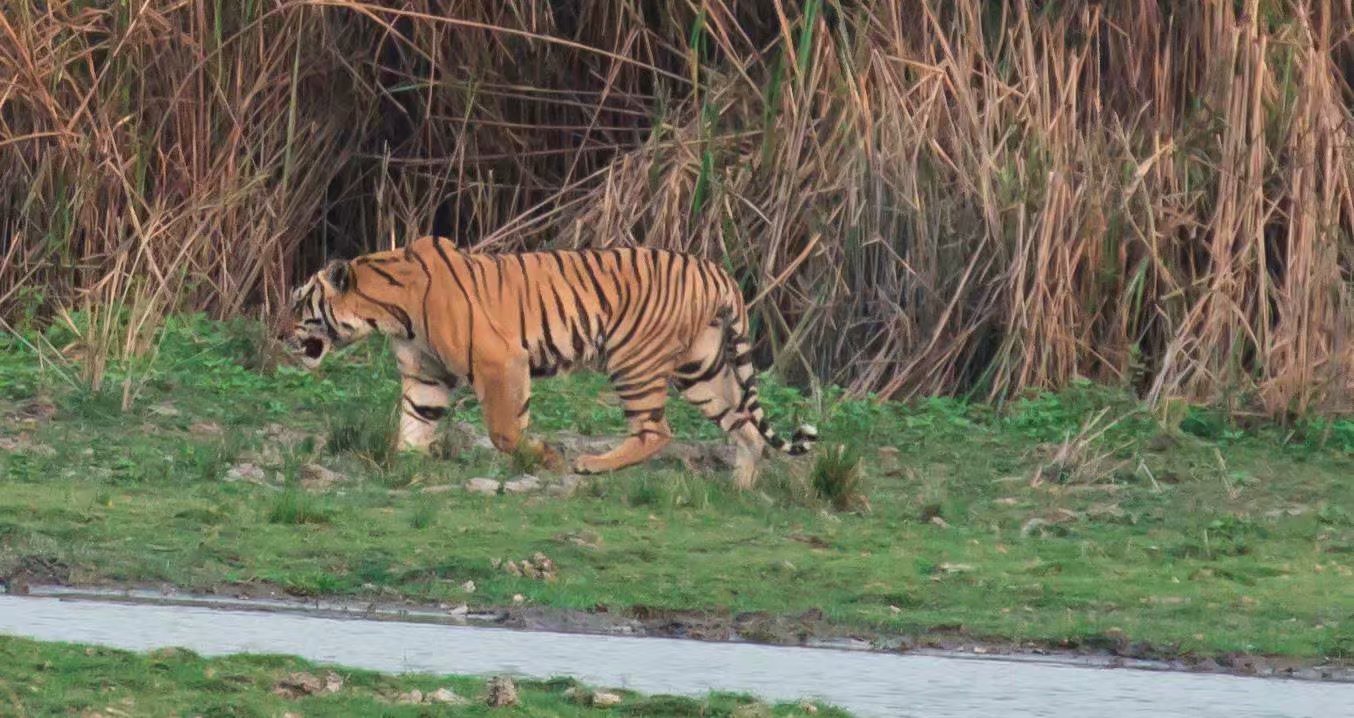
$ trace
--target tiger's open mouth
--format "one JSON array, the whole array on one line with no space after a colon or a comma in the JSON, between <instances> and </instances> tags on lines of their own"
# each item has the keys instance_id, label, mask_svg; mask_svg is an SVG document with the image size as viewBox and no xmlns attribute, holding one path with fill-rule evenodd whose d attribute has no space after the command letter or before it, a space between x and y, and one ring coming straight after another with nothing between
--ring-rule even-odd
<instances>
[{"instance_id":1,"label":"tiger's open mouth","mask_svg":"<svg viewBox=\"0 0 1354 718\"><path fill-rule=\"evenodd\" d=\"M325 352L325 344L322 340L313 337L302 340L301 345L301 350L305 357L311 360L317 360L321 358Z\"/></svg>"}]
</instances>

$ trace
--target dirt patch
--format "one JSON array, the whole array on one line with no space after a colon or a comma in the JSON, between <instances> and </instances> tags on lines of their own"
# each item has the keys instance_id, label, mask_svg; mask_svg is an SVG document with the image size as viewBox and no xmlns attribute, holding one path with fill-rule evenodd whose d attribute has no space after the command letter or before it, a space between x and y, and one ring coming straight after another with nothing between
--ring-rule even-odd
<instances>
[{"instance_id":1,"label":"dirt patch","mask_svg":"<svg viewBox=\"0 0 1354 718\"><path fill-rule=\"evenodd\" d=\"M66 585L70 581L72 572L69 566L59 559L40 555L24 555L15 560L11 566L5 568L0 575L0 585L5 586L8 593L16 595L27 595L30 585Z\"/></svg>"}]
</instances>

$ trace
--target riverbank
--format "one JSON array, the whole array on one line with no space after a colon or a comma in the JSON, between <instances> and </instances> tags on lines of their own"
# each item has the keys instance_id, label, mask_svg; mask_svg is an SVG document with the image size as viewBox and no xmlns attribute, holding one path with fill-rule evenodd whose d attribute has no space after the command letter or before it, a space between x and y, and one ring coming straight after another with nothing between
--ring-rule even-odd
<instances>
[{"instance_id":1,"label":"riverbank","mask_svg":"<svg viewBox=\"0 0 1354 718\"><path fill-rule=\"evenodd\" d=\"M119 393L93 394L65 384L12 338L0 349L0 575L13 592L27 585L168 586L203 594L329 597L501 614L505 624L564 628L634 626L653 634L787 644L856 639L887 649L1058 650L1242 667L1261 658L1277 673L1348 663L1354 652L1354 519L1347 507L1354 506L1354 424L1335 422L1288 427L1238 426L1196 407L1153 415L1113 391L1086 386L995 407L938 399L909 406L833 400L821 407L782 387L768 386L763 401L777 427L816 420L826 447L849 440L861 457L859 474L816 488L813 462L772 460L756 492L733 491L712 428L674 398L674 425L684 444L662 460L610 476L575 480L507 460L484 447L473 400L459 405L447 438L462 449L451 459L416 459L390 455L385 448L398 390L389 356L378 346L357 348L315 376L262 362L247 331L197 320L175 322L131 412L118 410ZM583 377L537 382L532 426L552 439L574 434L573 446L619 437L622 417L601 382Z\"/></svg>"}]
</instances>

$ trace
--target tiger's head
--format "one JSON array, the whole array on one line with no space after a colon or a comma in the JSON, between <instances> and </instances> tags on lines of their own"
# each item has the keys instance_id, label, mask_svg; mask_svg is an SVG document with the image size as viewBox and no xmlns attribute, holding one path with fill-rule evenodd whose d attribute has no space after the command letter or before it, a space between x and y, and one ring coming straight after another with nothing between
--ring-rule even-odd
<instances>
[{"instance_id":1,"label":"tiger's head","mask_svg":"<svg viewBox=\"0 0 1354 718\"><path fill-rule=\"evenodd\" d=\"M292 292L290 307L290 326L279 337L287 350L308 370L316 368L330 351L350 345L370 332L370 327L353 313L345 297L352 284L352 268L349 262L342 260L333 260Z\"/></svg>"},{"instance_id":2,"label":"tiger's head","mask_svg":"<svg viewBox=\"0 0 1354 718\"><path fill-rule=\"evenodd\" d=\"M396 253L380 253L351 260L333 260L292 292L290 327L278 338L308 371L316 368L331 351L342 349L376 332L412 338L413 332L408 314L402 308L408 283L414 280Z\"/></svg>"}]
</instances>

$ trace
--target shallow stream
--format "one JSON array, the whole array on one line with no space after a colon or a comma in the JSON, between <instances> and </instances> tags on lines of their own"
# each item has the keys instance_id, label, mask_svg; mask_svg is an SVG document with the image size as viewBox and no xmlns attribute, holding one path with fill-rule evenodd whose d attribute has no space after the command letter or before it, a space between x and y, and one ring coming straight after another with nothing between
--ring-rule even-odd
<instances>
[{"instance_id":1,"label":"shallow stream","mask_svg":"<svg viewBox=\"0 0 1354 718\"><path fill-rule=\"evenodd\" d=\"M244 652L292 654L318 662L384 671L485 675L502 673L538 678L569 675L596 686L698 696L712 690L743 692L772 700L820 699L863 716L897 717L992 716L1118 716L1251 718L1260 716L1280 718L1354 716L1354 684L1069 665L1028 659L962 658L651 638L570 634L497 628L174 605L155 605L81 599L0 595L0 633L42 640L86 643L140 651L173 646L210 656Z\"/></svg>"}]
</instances>

